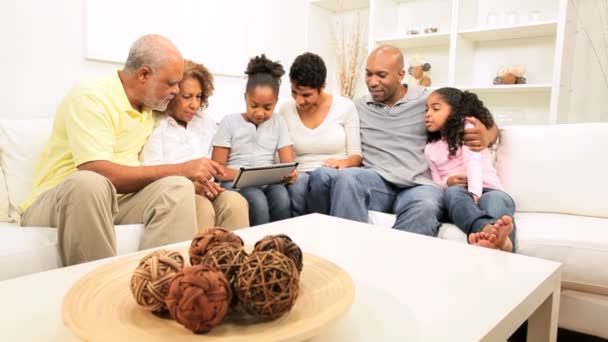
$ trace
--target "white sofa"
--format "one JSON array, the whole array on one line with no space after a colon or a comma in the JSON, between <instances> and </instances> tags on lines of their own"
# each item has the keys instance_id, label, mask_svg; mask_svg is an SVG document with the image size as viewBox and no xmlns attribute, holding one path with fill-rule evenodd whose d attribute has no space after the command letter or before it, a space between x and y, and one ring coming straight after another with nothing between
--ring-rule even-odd
<instances>
[{"instance_id":1,"label":"white sofa","mask_svg":"<svg viewBox=\"0 0 608 342\"><path fill-rule=\"evenodd\" d=\"M502 145L497 156L497 167L507 190L514 197L517 207L516 220L518 232L518 253L563 262L563 275L559 325L564 328L597 336L608 338L608 326L604 324L608 313L608 205L603 201L608 188L603 171L608 168L608 123L542 126L512 126L505 129ZM33 168L42 147L48 138L52 123L52 119L33 119L29 120L0 120L0 280L27 274L61 267L57 246L57 236L54 228L24 228L16 226L16 204L23 200L30 188ZM116 233L119 255L138 250L143 225L116 226ZM466 236L452 224L443 224L439 237L466 242ZM370 222L389 227L394 223L394 215L376 212L370 212Z\"/></svg>"}]
</instances>

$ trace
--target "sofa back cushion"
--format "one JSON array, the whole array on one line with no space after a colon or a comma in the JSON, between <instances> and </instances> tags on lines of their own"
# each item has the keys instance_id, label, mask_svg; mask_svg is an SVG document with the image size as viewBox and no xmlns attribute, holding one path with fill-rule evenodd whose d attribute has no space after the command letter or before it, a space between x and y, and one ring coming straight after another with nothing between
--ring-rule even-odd
<instances>
[{"instance_id":1,"label":"sofa back cushion","mask_svg":"<svg viewBox=\"0 0 608 342\"><path fill-rule=\"evenodd\" d=\"M33 173L34 169L42 150L50 136L53 122L53 118L45 118L41 119L4 119L0 120L0 164L6 180L6 191L9 203L8 214L12 221L18 221L19 217L18 205L29 196L32 184Z\"/></svg>"},{"instance_id":2,"label":"sofa back cushion","mask_svg":"<svg viewBox=\"0 0 608 342\"><path fill-rule=\"evenodd\" d=\"M550 212L608 218L608 207L605 203L605 196L608 192L608 180L605 175L608 168L608 123L586 123L533 126L507 126L503 133L502 146L498 149L497 160L498 172L507 192L515 199L517 211L528 212Z\"/></svg>"},{"instance_id":3,"label":"sofa back cushion","mask_svg":"<svg viewBox=\"0 0 608 342\"><path fill-rule=\"evenodd\" d=\"M8 192L7 188L6 181L2 168L0 168L0 222L8 222L9 220L8 211L9 213L9 205Z\"/></svg>"}]
</instances>

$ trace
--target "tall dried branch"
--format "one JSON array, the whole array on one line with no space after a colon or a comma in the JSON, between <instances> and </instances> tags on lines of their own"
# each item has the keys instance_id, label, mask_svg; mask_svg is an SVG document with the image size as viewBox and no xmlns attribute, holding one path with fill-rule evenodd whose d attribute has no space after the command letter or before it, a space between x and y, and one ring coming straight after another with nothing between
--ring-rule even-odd
<instances>
[{"instance_id":1,"label":"tall dried branch","mask_svg":"<svg viewBox=\"0 0 608 342\"><path fill-rule=\"evenodd\" d=\"M363 61L365 54L365 40L363 36L364 31L361 24L360 12L356 12L356 22L354 28L349 30L345 22L344 13L341 13L342 5L342 1L338 0L336 19L334 27L333 42L333 47L337 58L338 76L342 96L353 98L355 94L357 82L360 76Z\"/></svg>"}]
</instances>

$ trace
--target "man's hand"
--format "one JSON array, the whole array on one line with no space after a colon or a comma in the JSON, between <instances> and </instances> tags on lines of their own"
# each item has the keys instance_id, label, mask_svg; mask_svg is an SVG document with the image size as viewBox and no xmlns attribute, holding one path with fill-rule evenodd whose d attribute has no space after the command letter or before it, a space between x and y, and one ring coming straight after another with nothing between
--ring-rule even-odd
<instances>
[{"instance_id":1,"label":"man's hand","mask_svg":"<svg viewBox=\"0 0 608 342\"><path fill-rule=\"evenodd\" d=\"M334 168L339 169L343 169L348 167L348 164L346 160L344 159L340 159L330 158L326 160L323 165L325 166Z\"/></svg>"},{"instance_id":2,"label":"man's hand","mask_svg":"<svg viewBox=\"0 0 608 342\"><path fill-rule=\"evenodd\" d=\"M466 118L467 123L473 124L473 127L465 127L464 132L464 145L468 146L472 151L479 152L490 145L490 144L496 140L497 130L495 126L490 129L486 128L484 124L480 122L477 118L471 117Z\"/></svg>"},{"instance_id":3,"label":"man's hand","mask_svg":"<svg viewBox=\"0 0 608 342\"><path fill-rule=\"evenodd\" d=\"M223 175L223 169L221 165L214 161L210 159L206 158L201 158L186 162L181 164L181 174L194 182L202 184L214 177Z\"/></svg>"},{"instance_id":4,"label":"man's hand","mask_svg":"<svg viewBox=\"0 0 608 342\"><path fill-rule=\"evenodd\" d=\"M206 179L203 183L195 181L193 182L195 187L196 193L197 194L205 197L212 201L220 194L226 190L214 182Z\"/></svg>"},{"instance_id":5,"label":"man's hand","mask_svg":"<svg viewBox=\"0 0 608 342\"><path fill-rule=\"evenodd\" d=\"M467 186L467 176L463 175L454 175L447 178L446 184L449 186L459 185L463 186Z\"/></svg>"}]
</instances>

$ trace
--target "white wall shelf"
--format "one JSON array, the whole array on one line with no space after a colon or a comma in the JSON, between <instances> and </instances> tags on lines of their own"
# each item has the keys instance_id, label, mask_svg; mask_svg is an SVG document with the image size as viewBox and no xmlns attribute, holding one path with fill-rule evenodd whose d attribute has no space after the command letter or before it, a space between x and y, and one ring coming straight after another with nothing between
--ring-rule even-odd
<instances>
[{"instance_id":1,"label":"white wall shelf","mask_svg":"<svg viewBox=\"0 0 608 342\"><path fill-rule=\"evenodd\" d=\"M390 44L399 47L405 56L407 69L408 57L418 56L432 65L430 75L433 90L441 86L449 86L469 90L478 94L491 111L497 115L502 123L516 124L525 123L557 123L559 103L568 101L560 99L562 75L570 73L565 60L567 51L565 47L566 27L571 28L573 22L568 0L370 0L368 46L370 50L381 44ZM524 66L528 84L518 85L492 85L493 80L500 67L509 67ZM436 27L439 33L404 36L411 28L421 31L429 27Z\"/></svg>"},{"instance_id":2,"label":"white wall shelf","mask_svg":"<svg viewBox=\"0 0 608 342\"><path fill-rule=\"evenodd\" d=\"M482 86L470 85L472 86L462 85L456 85L456 88L473 92L478 93L515 93L538 92L544 92L549 93L551 92L552 84L550 83L541 83L537 84L525 84L503 85Z\"/></svg>"},{"instance_id":3,"label":"white wall shelf","mask_svg":"<svg viewBox=\"0 0 608 342\"><path fill-rule=\"evenodd\" d=\"M450 41L450 33L437 32L437 33L424 34L410 35L403 37L395 37L380 39L376 39L376 44L389 44L397 46L403 49L408 49L420 47L434 46L449 45Z\"/></svg>"},{"instance_id":4,"label":"white wall shelf","mask_svg":"<svg viewBox=\"0 0 608 342\"><path fill-rule=\"evenodd\" d=\"M533 24L525 24L509 26L466 30L459 31L459 35L471 41L486 41L501 40L550 36L554 36L556 33L558 23L555 21L548 22Z\"/></svg>"},{"instance_id":5,"label":"white wall shelf","mask_svg":"<svg viewBox=\"0 0 608 342\"><path fill-rule=\"evenodd\" d=\"M333 12L357 10L369 8L370 0L308 0L313 4L320 7Z\"/></svg>"}]
</instances>

